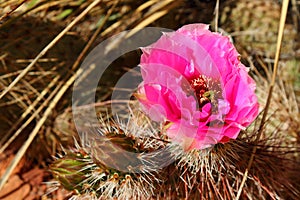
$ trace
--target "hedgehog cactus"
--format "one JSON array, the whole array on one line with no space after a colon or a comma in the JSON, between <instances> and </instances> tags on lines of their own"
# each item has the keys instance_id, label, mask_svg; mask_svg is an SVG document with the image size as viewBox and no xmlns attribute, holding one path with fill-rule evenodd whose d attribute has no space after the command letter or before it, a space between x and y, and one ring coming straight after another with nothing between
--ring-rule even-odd
<instances>
[{"instance_id":1,"label":"hedgehog cactus","mask_svg":"<svg viewBox=\"0 0 300 200\"><path fill-rule=\"evenodd\" d=\"M92 156L87 150L76 143L76 148L64 150L63 155L61 155L51 164L50 169L54 177L60 184L65 189L73 192L72 197L74 199L112 199L116 198L121 199L132 199L149 198L152 194L153 187L152 182L157 180L154 178L150 179L143 174L135 174L122 172L110 167L113 163L105 163L101 162L97 159L99 155L97 156ZM135 149L133 146L135 143L133 139L119 133L120 134L113 134L107 135L107 139L116 144L131 150ZM154 176L151 174L146 174L150 177ZM105 162L109 162L109 159L105 159ZM112 159L111 162L115 161L117 159ZM130 158L126 158L130 161Z\"/></svg>"},{"instance_id":2,"label":"hedgehog cactus","mask_svg":"<svg viewBox=\"0 0 300 200\"><path fill-rule=\"evenodd\" d=\"M97 168L95 165L91 165L93 163L93 162L90 156L82 149L75 149L71 150L67 150L63 153L66 155L60 155L60 157L55 160L50 167L50 169L52 172L55 178L60 182L62 186L68 190L73 190L79 192L77 193L81 193L85 190L84 186L85 187L84 181L86 177L87 174L91 174ZM105 174L105 169L100 170ZM89 165L91 166L87 167ZM100 168L97 171L99 170Z\"/></svg>"},{"instance_id":3,"label":"hedgehog cactus","mask_svg":"<svg viewBox=\"0 0 300 200\"><path fill-rule=\"evenodd\" d=\"M102 159L99 157L106 156L99 151L95 152L76 144L76 148L65 150L53 163L50 167L50 169L55 179L59 181L61 186L67 190L72 191L72 199L158 199L162 199L166 198L171 199L179 198L204 199L231 199L235 197L237 186L241 183L243 172L247 168L247 164L254 146L253 141L256 128L252 128L242 132L237 140L229 142L225 144L218 144L211 148L200 150L184 151L179 145L168 143L170 152L175 158L175 162L154 173L145 170L143 173L133 173L120 171L110 167L118 162L119 153L123 153L116 150L113 154L117 157ZM283 147L279 149L274 149L274 147L279 146L282 141L276 134L271 138L259 140L257 155L249 175L249 180L243 191L244 196L263 199L269 196L275 198L289 198L293 199L300 194L297 188L287 178L290 172L295 173L290 169L285 168L293 166L292 160L287 159L292 153L288 147ZM118 134L112 133L107 133L107 137L102 146L102 149L109 140L118 146L130 151L152 151L154 146L161 146L160 142L154 138L143 141L139 140L139 146L133 136L128 138L127 132L118 125L111 123L107 127L118 129ZM127 162L137 163L135 158L127 157ZM143 163L142 157L140 161L141 167ZM99 146L92 147L99 150ZM150 146L153 148L145 148L145 146ZM102 130L104 133L107 129Z\"/></svg>"},{"instance_id":4,"label":"hedgehog cactus","mask_svg":"<svg viewBox=\"0 0 300 200\"><path fill-rule=\"evenodd\" d=\"M130 110L125 116L116 116L117 122L111 119L112 113L106 114L103 118L103 111L100 115L100 127L83 127L79 132L84 147L76 150L57 160L51 167L54 175L66 189L78 191L73 198L102 199L232 199L236 198L240 187L243 183L243 177L247 174L247 182L242 188L242 199L296 199L300 194L299 187L289 177L297 173L293 161L297 149L287 145L288 139L281 136L285 133L279 128L271 130L265 127L277 120L272 115L262 128L258 126L261 115L257 117L258 111L257 100L254 91L256 83L248 76L246 68L240 63L238 54L227 38L218 33L212 33L203 25L195 24L186 26L178 32L164 34L158 42L159 46L155 48L144 49L145 56L141 59L144 66L142 73L143 80L148 82L137 89L135 96L141 104L132 104L135 109L125 108L121 111ZM229 107L245 106L244 100L247 87L252 87L250 92L253 97L249 99L250 105L244 110L255 109L254 113L251 118L248 111L238 115L238 110L232 111L233 116L239 116L233 120L235 126L239 119L250 120L231 131L237 134L233 137L229 137L222 140L209 140L208 146L200 146L203 138L202 131L211 124L217 130L222 127L222 123L209 123L205 120L201 121L201 117L210 112L215 115L215 110L209 108L205 110L195 106L196 110L185 108L192 104L188 101L178 107L175 94L180 94L181 100L187 97L194 98L184 86L182 77L186 76L194 78L210 69L207 76L216 74L208 66L214 67L215 63L220 70L230 73L235 72L232 76L226 76L225 85L233 77L248 78L243 86L237 87L243 80L231 84L227 91L230 98L239 95L240 99L233 101L228 100ZM176 51L171 52L167 51L155 52L173 45L181 50L182 55L189 53L189 58L185 60L178 56ZM158 68L155 64L164 62L164 66L172 67L183 74L174 73L170 70ZM198 45L209 46L206 50L203 60L197 50ZM199 137L187 149L184 144L190 138L194 139L195 135ZM254 148L256 149L255 157L251 168L247 167ZM221 132L208 131L206 135L208 139L212 138ZM226 114L221 113L220 116L225 116L228 112L225 105L218 108ZM166 154L161 155L155 152L164 148ZM193 68L200 63L200 74L194 73L199 68ZM214 103L212 98L204 102L209 105ZM204 58L214 58L214 64ZM191 39L200 43L196 45L192 45ZM183 124L178 123L178 117L182 117ZM196 134L192 134L190 127L195 128ZM260 128L263 134L257 139ZM222 118L213 118L216 122ZM129 168L120 168L121 164ZM193 115L199 111L200 115ZM110 101L107 106L112 106ZM123 118L128 123L123 123ZM248 170L249 174L243 173ZM185 39L191 36L190 40Z\"/></svg>"}]
</instances>

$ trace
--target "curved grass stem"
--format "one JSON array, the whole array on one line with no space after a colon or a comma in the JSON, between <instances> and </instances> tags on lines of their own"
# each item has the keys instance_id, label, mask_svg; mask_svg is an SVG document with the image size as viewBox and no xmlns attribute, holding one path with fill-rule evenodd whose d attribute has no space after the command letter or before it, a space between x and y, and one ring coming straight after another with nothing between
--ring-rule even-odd
<instances>
[{"instance_id":1,"label":"curved grass stem","mask_svg":"<svg viewBox=\"0 0 300 200\"><path fill-rule=\"evenodd\" d=\"M267 117L268 111L272 97L273 88L275 84L278 68L278 64L279 60L282 41L284 28L286 19L289 1L290 0L284 0L282 5L281 14L278 33L276 51L275 57L274 66L271 82L269 88L269 90L266 105L264 111L258 131L257 137L256 137L255 141L256 145L257 143L260 139L261 138L264 127L265 122ZM255 145L252 152L251 156L246 169L244 173L243 178L236 197L236 200L240 199L241 194L245 183L247 179L249 171L251 167L257 150L257 146Z\"/></svg>"},{"instance_id":2,"label":"curved grass stem","mask_svg":"<svg viewBox=\"0 0 300 200\"><path fill-rule=\"evenodd\" d=\"M29 71L37 62L37 61L47 53L63 36L77 23L93 8L99 3L102 1L100 0L95 0L79 15L62 31L41 51L27 67L15 78L13 82L10 83L8 87L7 87L2 91L0 95L0 99L3 97L17 84Z\"/></svg>"},{"instance_id":3,"label":"curved grass stem","mask_svg":"<svg viewBox=\"0 0 300 200\"><path fill-rule=\"evenodd\" d=\"M76 73L67 80L62 87L58 86L59 91L53 91L53 94L56 94L52 101L49 105L42 117L34 129L31 133L26 141L23 145L19 150L14 159L10 164L2 178L0 180L0 190L4 185L15 167L23 156L26 151L37 134L39 130L44 123L47 118L51 113L53 109L67 90L73 83L78 76L78 75L82 73L82 69L78 69ZM116 1L116 2L109 11L103 23L95 32L75 62L72 67L72 70L75 70L92 44L95 40L97 35L99 34L102 29L105 22L112 13L118 3L118 1ZM89 10L97 4L93 3L85 10ZM62 33L62 31L54 40L57 38L60 39L59 35ZM45 50L53 41L44 49ZM49 95L49 99L53 98ZM37 56L35 60L39 58ZM93 4L94 6L90 6ZM37 113L40 112L39 110ZM98 3L100 2L99 0ZM55 44L54 42L53 45Z\"/></svg>"}]
</instances>

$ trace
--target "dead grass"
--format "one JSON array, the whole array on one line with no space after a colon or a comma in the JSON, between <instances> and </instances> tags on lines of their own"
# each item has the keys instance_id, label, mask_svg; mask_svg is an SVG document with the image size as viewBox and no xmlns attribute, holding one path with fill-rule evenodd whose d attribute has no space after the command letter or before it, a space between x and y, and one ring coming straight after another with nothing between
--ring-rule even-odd
<instances>
[{"instance_id":1,"label":"dead grass","mask_svg":"<svg viewBox=\"0 0 300 200\"><path fill-rule=\"evenodd\" d=\"M50 1L36 0L27 1L9 0L0 2L0 41L0 114L0 128L1 132L0 147L0 154L4 155L10 150L16 152L16 159L8 166L1 184L0 188L26 152L26 156L33 157L33 165L45 165L47 159L60 149L60 144L72 145L74 133L67 128L73 124L70 116L65 117L71 104L70 99L70 87L74 81L75 75L80 73L79 66L87 53L101 41L124 30L149 26L157 26L175 29L184 24L196 22L210 23L214 17L214 2L184 1L167 0L163 1L156 0L150 1L118 0L81 1L67 0ZM274 84L272 99L266 122L263 127L262 135L257 144L258 148L248 178L243 194L245 198L252 198L253 187L258 198L260 194L276 198L282 189L282 195L291 191L291 198L297 198L300 181L292 178L298 175L296 166L287 161L289 169L282 176L266 178L260 171L261 167L268 169L266 173L272 176L285 167L285 163L281 163L276 169L270 169L281 160L291 160L299 163L300 128L299 115L300 96L299 59L299 37L294 37L294 53L280 60L278 76ZM235 157L228 160L234 164L206 175L211 182L204 186L201 176L193 180L202 186L187 189L185 181L175 187L165 186L159 195L163 197L179 194L182 198L190 196L207 198L212 197L229 199L235 195L246 167L248 158ZM255 54L247 48L241 47L243 57L251 67L253 76L257 83L257 93L260 98L261 105L265 108L267 92L272 79L272 68L274 60L270 59L272 54ZM293 28L299 32L299 1L292 0L290 8L293 14L288 19ZM252 146L246 146L254 141L246 134L234 144L239 146L235 148L243 151L243 155L250 154ZM109 99L110 89L106 89L102 95L105 101ZM237 171L232 168L235 164L243 161L243 167ZM232 170L228 180L219 174L227 174L226 168ZM217 190L216 176L224 185ZM61 128L57 128L57 124L66 124L65 133ZM285 189L281 188L280 184L282 180L287 181ZM234 30L234 24L230 24L229 33ZM215 195L210 196L209 190L216 191ZM38 151L42 155L38 157L33 156ZM255 128L248 134L255 134ZM180 180L172 180L171 185ZM170 169L179 174L177 169ZM231 178L238 175L237 180ZM240 32L234 32L238 37ZM220 8L224 5L220 1ZM203 196L205 190L207 196Z\"/></svg>"}]
</instances>

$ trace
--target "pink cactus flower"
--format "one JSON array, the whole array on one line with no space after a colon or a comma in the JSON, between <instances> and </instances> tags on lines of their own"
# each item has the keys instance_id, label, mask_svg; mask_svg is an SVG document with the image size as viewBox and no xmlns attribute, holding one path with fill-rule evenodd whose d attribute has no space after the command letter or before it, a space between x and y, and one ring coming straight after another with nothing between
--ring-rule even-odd
<instances>
[{"instance_id":1,"label":"pink cactus flower","mask_svg":"<svg viewBox=\"0 0 300 200\"><path fill-rule=\"evenodd\" d=\"M254 121L258 114L259 107L255 93L256 84L248 74L247 68L240 62L239 55L227 36L212 32L208 30L208 25L202 24L190 24L183 27L174 32L164 33L158 41L148 47L142 49L143 52L140 63L143 81L139 87L137 95L143 109L149 116L152 120L160 122L164 124L164 131L171 140L182 145L185 150L202 149L209 147L217 143L223 143L227 142L231 139L236 139L240 131L244 129Z\"/></svg>"}]
</instances>

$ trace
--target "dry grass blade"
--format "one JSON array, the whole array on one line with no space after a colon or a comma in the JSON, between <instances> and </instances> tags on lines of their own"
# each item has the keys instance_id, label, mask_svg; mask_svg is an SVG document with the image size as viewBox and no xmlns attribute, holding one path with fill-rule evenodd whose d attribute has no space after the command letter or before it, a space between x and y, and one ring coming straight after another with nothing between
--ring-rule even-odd
<instances>
[{"instance_id":1,"label":"dry grass blade","mask_svg":"<svg viewBox=\"0 0 300 200\"><path fill-rule=\"evenodd\" d=\"M160 11L156 12L144 20L135 27L136 28L132 30L125 36L128 38L130 37L139 31L140 29L145 27L163 16L168 13L168 10L162 10L164 11Z\"/></svg>"},{"instance_id":2,"label":"dry grass blade","mask_svg":"<svg viewBox=\"0 0 300 200\"><path fill-rule=\"evenodd\" d=\"M130 15L125 17L121 20L114 23L109 27L104 30L101 34L102 37L112 33L113 32L119 27L124 24L128 24L126 28L133 26L135 29L128 33L129 34L125 37L128 38L133 35L139 30L137 29L143 28L161 18L169 13L175 7L179 6L182 2L182 0L176 1L172 0L168 0L166 1L147 1L143 4L136 8L134 12ZM136 17L140 15L140 18ZM144 14L142 13L145 12Z\"/></svg>"},{"instance_id":3,"label":"dry grass blade","mask_svg":"<svg viewBox=\"0 0 300 200\"><path fill-rule=\"evenodd\" d=\"M2 178L0 182L0 191L3 186L13 170L21 158L22 157L33 140L41 127L59 100L67 90L72 83L74 82L76 77L81 73L81 69L79 69L76 74L73 75L65 84L56 95L50 104L34 129L31 133L29 137L23 145L16 155L15 159L13 160ZM88 43L77 59L72 67L72 69L76 69L78 65L87 51L95 40L97 35L99 34L105 22L109 17L118 3L118 1L115 2L115 3L109 11L104 20L103 24L97 29ZM12 137L1 149L1 153L11 142L16 137ZM44 103L35 113L39 113L45 105ZM25 127L29 124L26 121L21 127ZM31 117L28 121L34 119L35 115L35 114L31 116ZM23 129L19 129L16 133L20 133ZM52 94L57 93L54 90ZM50 94L50 98L52 98L53 94L52 96ZM47 106L48 102L46 102ZM57 89L59 88L58 86Z\"/></svg>"},{"instance_id":4,"label":"dry grass blade","mask_svg":"<svg viewBox=\"0 0 300 200\"><path fill-rule=\"evenodd\" d=\"M8 27L12 22L17 20L21 18L22 16L26 15L26 14L38 9L41 6L45 3L47 3L47 1L42 1L34 3L31 7L27 7L29 8L23 12L15 17L10 18L3 23L1 24L0 22L0 29L3 29L4 27ZM15 3L19 3L17 2L12 1L11 3L6 3L8 4L4 5L3 6L8 6ZM29 0L27 0L23 2L22 5L27 1ZM9 15L13 13L11 13L7 16L6 15L7 19ZM1 5L0 5L1 8L2 5Z\"/></svg>"},{"instance_id":5,"label":"dry grass blade","mask_svg":"<svg viewBox=\"0 0 300 200\"><path fill-rule=\"evenodd\" d=\"M94 173L84 172L88 167L98 165L92 160L86 161L86 167L75 168L88 180L82 183L89 183L96 190L92 190L84 184L81 191L71 187L68 193L73 197L62 194L64 199L106 199L106 193L114 194L116 199L134 199L125 195L138 188L142 189L134 193L138 199L297 199L300 195L299 162L300 149L299 96L300 92L299 61L299 39L286 33L292 33L299 28L299 0L291 0L285 25L281 22L279 30L285 28L283 42L279 40L278 28L283 1L269 0L265 1L257 0L217 1L149 0L142 1L128 0L102 0L88 12L87 10L96 0L77 1L73 0L59 0L55 1L39 0L0 0L0 37L2 38L0 58L0 108L3 114L0 118L0 128L4 134L0 139L0 160L12 152L10 161L4 158L5 166L0 165L1 174L0 179L0 189L16 175L21 176L34 166L38 166L46 171L50 156L59 150L59 146L73 145L70 136L77 137L81 132L78 127L89 133L89 125L75 126L73 116L70 84L74 83L74 73L80 73L80 80L86 79L97 68L96 64L92 64L84 71L79 71L80 64L89 51L100 42L127 29L129 34L124 34L107 46L106 53L112 48L119 48L120 41L126 39L147 26L175 29L182 25L194 23L212 23L212 29L222 28L226 34L231 36L245 64L251 67L250 74L256 83L256 92L262 111L255 121L245 131L241 131L238 138L225 144L218 144L206 154L203 150L190 154L180 154L177 159L178 151L175 147L176 162L161 170L158 176L141 175L137 182L130 179L117 191L111 187L107 191L102 184L100 191L94 186L101 178L97 169ZM127 88L113 87L114 81L139 63L140 54L130 52L123 55L111 64L97 87L97 101L92 104L79 107L77 112L86 118L85 111L92 107L96 107L96 113L105 113L103 120L107 121L112 116L109 105L114 104L122 111L128 111L127 100L111 100L112 90L131 92ZM169 143L157 137L149 137L143 146L150 147ZM61 182L53 193L47 193L47 199L56 199L65 185ZM141 130L141 123L146 122L138 114L136 130ZM121 140L117 137L113 139L127 147L129 140ZM278 65L279 49L275 54L276 42L281 49L280 60ZM121 112L120 119L127 121L127 112ZM136 104L132 100L129 110L135 112ZM159 180L149 189L151 179ZM32 161L27 166L23 165L23 159ZM52 177L44 177L43 181L49 181ZM90 152L78 151L83 156ZM36 194L39 199L44 190ZM37 184L32 189L40 188L41 184ZM277 60L273 66L275 55ZM61 170L69 169L62 166ZM266 91L269 90L268 99Z\"/></svg>"},{"instance_id":6,"label":"dry grass blade","mask_svg":"<svg viewBox=\"0 0 300 200\"><path fill-rule=\"evenodd\" d=\"M23 100L27 98L26 97L22 98L21 98L13 91L11 92L10 93L12 97L13 97L16 102L18 102L25 110L28 106L27 105ZM0 86L4 88L5 84L1 82L3 81L1 79L0 82ZM18 89L16 88L15 88L16 90Z\"/></svg>"},{"instance_id":7,"label":"dry grass blade","mask_svg":"<svg viewBox=\"0 0 300 200\"><path fill-rule=\"evenodd\" d=\"M162 17L168 13L171 9L178 5L181 1L176 1L170 0L168 1L162 2L162 3L155 6L154 9L149 12L149 14L146 14L145 19L134 27L136 28L132 30L126 35L126 38L128 38L138 32L138 30L143 28L152 23L158 19Z\"/></svg>"},{"instance_id":8,"label":"dry grass blade","mask_svg":"<svg viewBox=\"0 0 300 200\"><path fill-rule=\"evenodd\" d=\"M215 31L219 30L218 29L218 25L219 15L219 0L216 1L215 12Z\"/></svg>"},{"instance_id":9,"label":"dry grass blade","mask_svg":"<svg viewBox=\"0 0 300 200\"><path fill-rule=\"evenodd\" d=\"M261 122L255 142L257 143L260 140L267 115L270 102L272 98L273 87L274 87L277 74L278 66L279 59L281 46L283 35L284 27L286 19L289 1L290 0L284 0L283 2L279 27L277 42L277 46L276 50L274 66L271 83L270 84L269 91L266 104ZM236 200L240 199L244 185L247 179L249 171L253 162L257 148L257 146L254 146L248 165L244 173L242 181L239 187L238 194L237 192Z\"/></svg>"},{"instance_id":10,"label":"dry grass blade","mask_svg":"<svg viewBox=\"0 0 300 200\"><path fill-rule=\"evenodd\" d=\"M292 0L291 3L292 1L292 9L294 13L293 18L294 24L296 28L297 31L298 29L298 23L300 18L300 14L298 8L297 9L297 4L296 0ZM300 4L299 0L298 2L298 6Z\"/></svg>"},{"instance_id":11,"label":"dry grass blade","mask_svg":"<svg viewBox=\"0 0 300 200\"><path fill-rule=\"evenodd\" d=\"M119 1L115 1L115 2L112 7L108 12L101 24L94 33L91 38L88 42L84 49L82 51L75 62L72 67L72 70L75 70L77 68L84 56L92 45L103 28L106 22L113 12L117 5Z\"/></svg>"},{"instance_id":12,"label":"dry grass blade","mask_svg":"<svg viewBox=\"0 0 300 200\"><path fill-rule=\"evenodd\" d=\"M70 86L75 80L78 75L81 74L82 70L80 68L73 76L69 78L67 82L62 86L47 108L42 117L38 122L26 141L19 150L5 172L0 181L0 191L8 179L13 170L23 156L35 137L47 118L51 113L54 108L61 98L65 93Z\"/></svg>"},{"instance_id":13,"label":"dry grass blade","mask_svg":"<svg viewBox=\"0 0 300 200\"><path fill-rule=\"evenodd\" d=\"M7 168L5 172L0 181L0 190L1 190L3 186L4 186L10 175L24 154L34 138L33 135L34 137L37 133L39 131L35 128L27 140L19 150L15 157ZM57 92L60 88L61 88L62 84L59 84L50 95L47 100L46 100L44 105L47 105L48 103L51 99ZM15 135L19 134L23 129L23 128L27 126L27 121L28 123L32 120L30 119L29 119L17 130ZM34 118L38 113L36 113L30 118ZM2 150L7 147L5 145L0 149ZM36 110L39 111L40 113L40 110ZM43 106L39 107L42 108L42 107Z\"/></svg>"},{"instance_id":14,"label":"dry grass blade","mask_svg":"<svg viewBox=\"0 0 300 200\"><path fill-rule=\"evenodd\" d=\"M0 99L5 95L23 78L36 63L39 59L47 53L65 34L78 22L93 8L99 3L102 1L100 0L95 0L79 15L62 31L42 50L28 66L15 78L13 82L9 84L9 86L4 89L0 95Z\"/></svg>"},{"instance_id":15,"label":"dry grass blade","mask_svg":"<svg viewBox=\"0 0 300 200\"><path fill-rule=\"evenodd\" d=\"M58 81L60 77L58 76L52 80L52 81L41 93L36 99L25 111L19 119L11 128L3 138L1 139L0 144L1 146L5 141L5 143L0 149L0 155L6 149L29 123L38 115L45 106L47 106L48 102L47 100L37 109L36 110L25 123L23 123L21 127L11 136L12 133L20 124L35 107L44 97L55 84L57 84ZM7 137L10 137L8 141L6 142Z\"/></svg>"},{"instance_id":16,"label":"dry grass blade","mask_svg":"<svg viewBox=\"0 0 300 200\"><path fill-rule=\"evenodd\" d=\"M145 9L155 4L156 3L158 2L156 1L148 1L146 2L137 8L135 12L141 12Z\"/></svg>"},{"instance_id":17,"label":"dry grass blade","mask_svg":"<svg viewBox=\"0 0 300 200\"><path fill-rule=\"evenodd\" d=\"M21 2L16 5L8 12L4 14L4 15L0 17L0 21L1 21L7 17L17 9L21 6L27 1L29 0L22 0Z\"/></svg>"}]
</instances>

